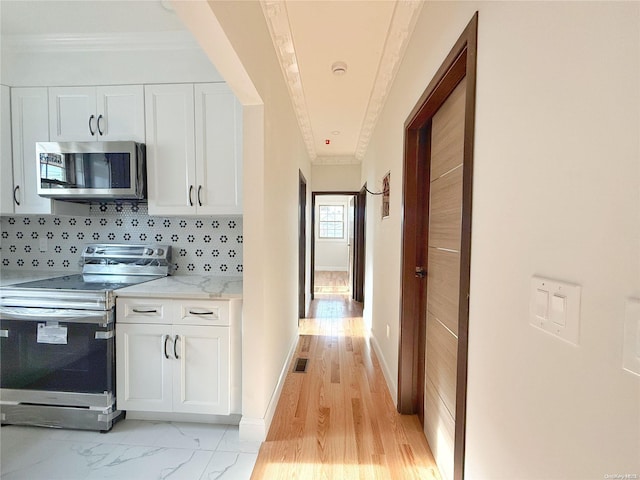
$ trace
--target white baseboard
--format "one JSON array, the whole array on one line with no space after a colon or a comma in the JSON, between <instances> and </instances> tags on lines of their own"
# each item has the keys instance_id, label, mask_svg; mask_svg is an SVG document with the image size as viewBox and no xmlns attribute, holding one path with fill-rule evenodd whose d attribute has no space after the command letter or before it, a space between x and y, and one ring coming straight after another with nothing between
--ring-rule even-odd
<instances>
[{"instance_id":1,"label":"white baseboard","mask_svg":"<svg viewBox=\"0 0 640 480\"><path fill-rule=\"evenodd\" d=\"M271 398L264 418L259 418L242 416L239 425L239 435L241 441L257 441L261 442L265 440L276 410L277 406L291 362L299 340L299 335L296 335L291 345L276 386Z\"/></svg>"},{"instance_id":2,"label":"white baseboard","mask_svg":"<svg viewBox=\"0 0 640 480\"><path fill-rule=\"evenodd\" d=\"M381 366L382 371L386 381L387 386L391 395L394 405L397 405L397 379L392 376L390 372L389 368L383 355L382 355L380 347L378 342L374 335L370 333L370 340L371 344Z\"/></svg>"},{"instance_id":3,"label":"white baseboard","mask_svg":"<svg viewBox=\"0 0 640 480\"><path fill-rule=\"evenodd\" d=\"M125 418L130 419L154 421L179 422L187 422L213 424L234 425L238 425L241 418L239 414L223 415L195 414L185 413L152 412L127 410Z\"/></svg>"},{"instance_id":4,"label":"white baseboard","mask_svg":"<svg viewBox=\"0 0 640 480\"><path fill-rule=\"evenodd\" d=\"M349 270L348 266L319 266L315 265L315 271L331 271L348 272Z\"/></svg>"}]
</instances>

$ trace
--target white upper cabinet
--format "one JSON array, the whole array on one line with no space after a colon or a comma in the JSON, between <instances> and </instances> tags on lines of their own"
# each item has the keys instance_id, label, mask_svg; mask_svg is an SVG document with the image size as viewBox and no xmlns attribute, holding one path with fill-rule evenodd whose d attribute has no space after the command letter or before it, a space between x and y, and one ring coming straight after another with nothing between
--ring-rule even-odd
<instances>
[{"instance_id":1,"label":"white upper cabinet","mask_svg":"<svg viewBox=\"0 0 640 480\"><path fill-rule=\"evenodd\" d=\"M15 214L30 213L50 213L51 205L51 200L37 195L38 176L35 147L35 143L41 141L48 141L49 134L48 121L48 97L46 88L13 88L11 92L12 129L13 149L14 203Z\"/></svg>"},{"instance_id":2,"label":"white upper cabinet","mask_svg":"<svg viewBox=\"0 0 640 480\"><path fill-rule=\"evenodd\" d=\"M13 170L13 188L12 193L15 214L80 214L88 212L88 206L67 202L59 202L37 195L38 169L35 148L36 142L49 141L48 95L47 88L11 88L11 123Z\"/></svg>"},{"instance_id":3,"label":"white upper cabinet","mask_svg":"<svg viewBox=\"0 0 640 480\"><path fill-rule=\"evenodd\" d=\"M181 84L177 85L145 85L145 103L149 214L154 215L189 215L242 214L242 127L241 106L226 84Z\"/></svg>"},{"instance_id":4,"label":"white upper cabinet","mask_svg":"<svg viewBox=\"0 0 640 480\"><path fill-rule=\"evenodd\" d=\"M131 140L143 143L145 139L144 114L144 88L140 85L126 85L122 86L86 87L56 87L49 88L49 99L50 137L51 141L127 141Z\"/></svg>"},{"instance_id":5,"label":"white upper cabinet","mask_svg":"<svg viewBox=\"0 0 640 480\"><path fill-rule=\"evenodd\" d=\"M10 95L10 88L2 84L0 92L0 174L0 215L9 215L14 213L12 164L11 134Z\"/></svg>"},{"instance_id":6,"label":"white upper cabinet","mask_svg":"<svg viewBox=\"0 0 640 480\"><path fill-rule=\"evenodd\" d=\"M178 215L195 213L194 193L195 177L194 108L193 85L182 84L180 85L145 85L146 143L147 167L148 209L150 215Z\"/></svg>"},{"instance_id":7,"label":"white upper cabinet","mask_svg":"<svg viewBox=\"0 0 640 480\"><path fill-rule=\"evenodd\" d=\"M195 84L196 146L196 177L198 181L197 198L197 209L199 214L242 214L242 123L241 106L226 84Z\"/></svg>"}]
</instances>

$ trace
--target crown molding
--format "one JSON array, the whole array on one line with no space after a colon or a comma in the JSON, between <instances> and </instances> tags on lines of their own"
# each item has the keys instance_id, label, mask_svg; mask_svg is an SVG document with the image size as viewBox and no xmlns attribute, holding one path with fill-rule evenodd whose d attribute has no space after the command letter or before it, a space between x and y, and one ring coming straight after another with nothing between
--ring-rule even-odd
<instances>
[{"instance_id":1,"label":"crown molding","mask_svg":"<svg viewBox=\"0 0 640 480\"><path fill-rule=\"evenodd\" d=\"M6 51L37 53L54 52L58 53L102 51L170 51L195 49L200 48L193 36L187 31L170 31L166 32L103 33L75 34L44 34L22 35L2 35L2 48Z\"/></svg>"},{"instance_id":2,"label":"crown molding","mask_svg":"<svg viewBox=\"0 0 640 480\"><path fill-rule=\"evenodd\" d=\"M304 142L309 156L312 162L316 159L317 155L314 145L314 138L305 97L299 72L299 68L287 11L285 0L261 0L260 2L285 81L287 85Z\"/></svg>"},{"instance_id":3,"label":"crown molding","mask_svg":"<svg viewBox=\"0 0 640 480\"><path fill-rule=\"evenodd\" d=\"M407 0L398 0L396 5L381 57L379 67L367 108L357 144L355 156L359 161L363 159L371 139L372 134L398 70L401 61L407 48L408 42L415 27L418 17L423 5L423 1Z\"/></svg>"},{"instance_id":4,"label":"crown molding","mask_svg":"<svg viewBox=\"0 0 640 480\"><path fill-rule=\"evenodd\" d=\"M358 159L353 156L317 156L312 163L315 165L330 165L334 166L347 165L357 165L361 164L361 160Z\"/></svg>"}]
</instances>

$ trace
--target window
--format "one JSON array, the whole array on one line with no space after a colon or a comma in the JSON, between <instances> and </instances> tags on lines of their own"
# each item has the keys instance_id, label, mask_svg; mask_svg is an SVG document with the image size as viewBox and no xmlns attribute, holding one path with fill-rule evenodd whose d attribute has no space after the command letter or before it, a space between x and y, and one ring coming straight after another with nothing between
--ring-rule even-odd
<instances>
[{"instance_id":1,"label":"window","mask_svg":"<svg viewBox=\"0 0 640 480\"><path fill-rule=\"evenodd\" d=\"M344 238L344 205L319 205L319 238L324 239L340 239Z\"/></svg>"}]
</instances>

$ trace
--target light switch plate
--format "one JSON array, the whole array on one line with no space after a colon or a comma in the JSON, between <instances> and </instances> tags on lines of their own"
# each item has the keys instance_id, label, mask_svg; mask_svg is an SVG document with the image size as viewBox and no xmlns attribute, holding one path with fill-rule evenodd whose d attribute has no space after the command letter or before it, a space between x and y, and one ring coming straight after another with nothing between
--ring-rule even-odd
<instances>
[{"instance_id":1,"label":"light switch plate","mask_svg":"<svg viewBox=\"0 0 640 480\"><path fill-rule=\"evenodd\" d=\"M530 302L530 324L535 326L574 345L579 345L579 329L581 286L546 278L535 276L531 279ZM546 307L540 303L546 298Z\"/></svg>"},{"instance_id":2,"label":"light switch plate","mask_svg":"<svg viewBox=\"0 0 640 480\"><path fill-rule=\"evenodd\" d=\"M625 307L624 341L623 352L623 369L640 376L640 299L627 299Z\"/></svg>"}]
</instances>

